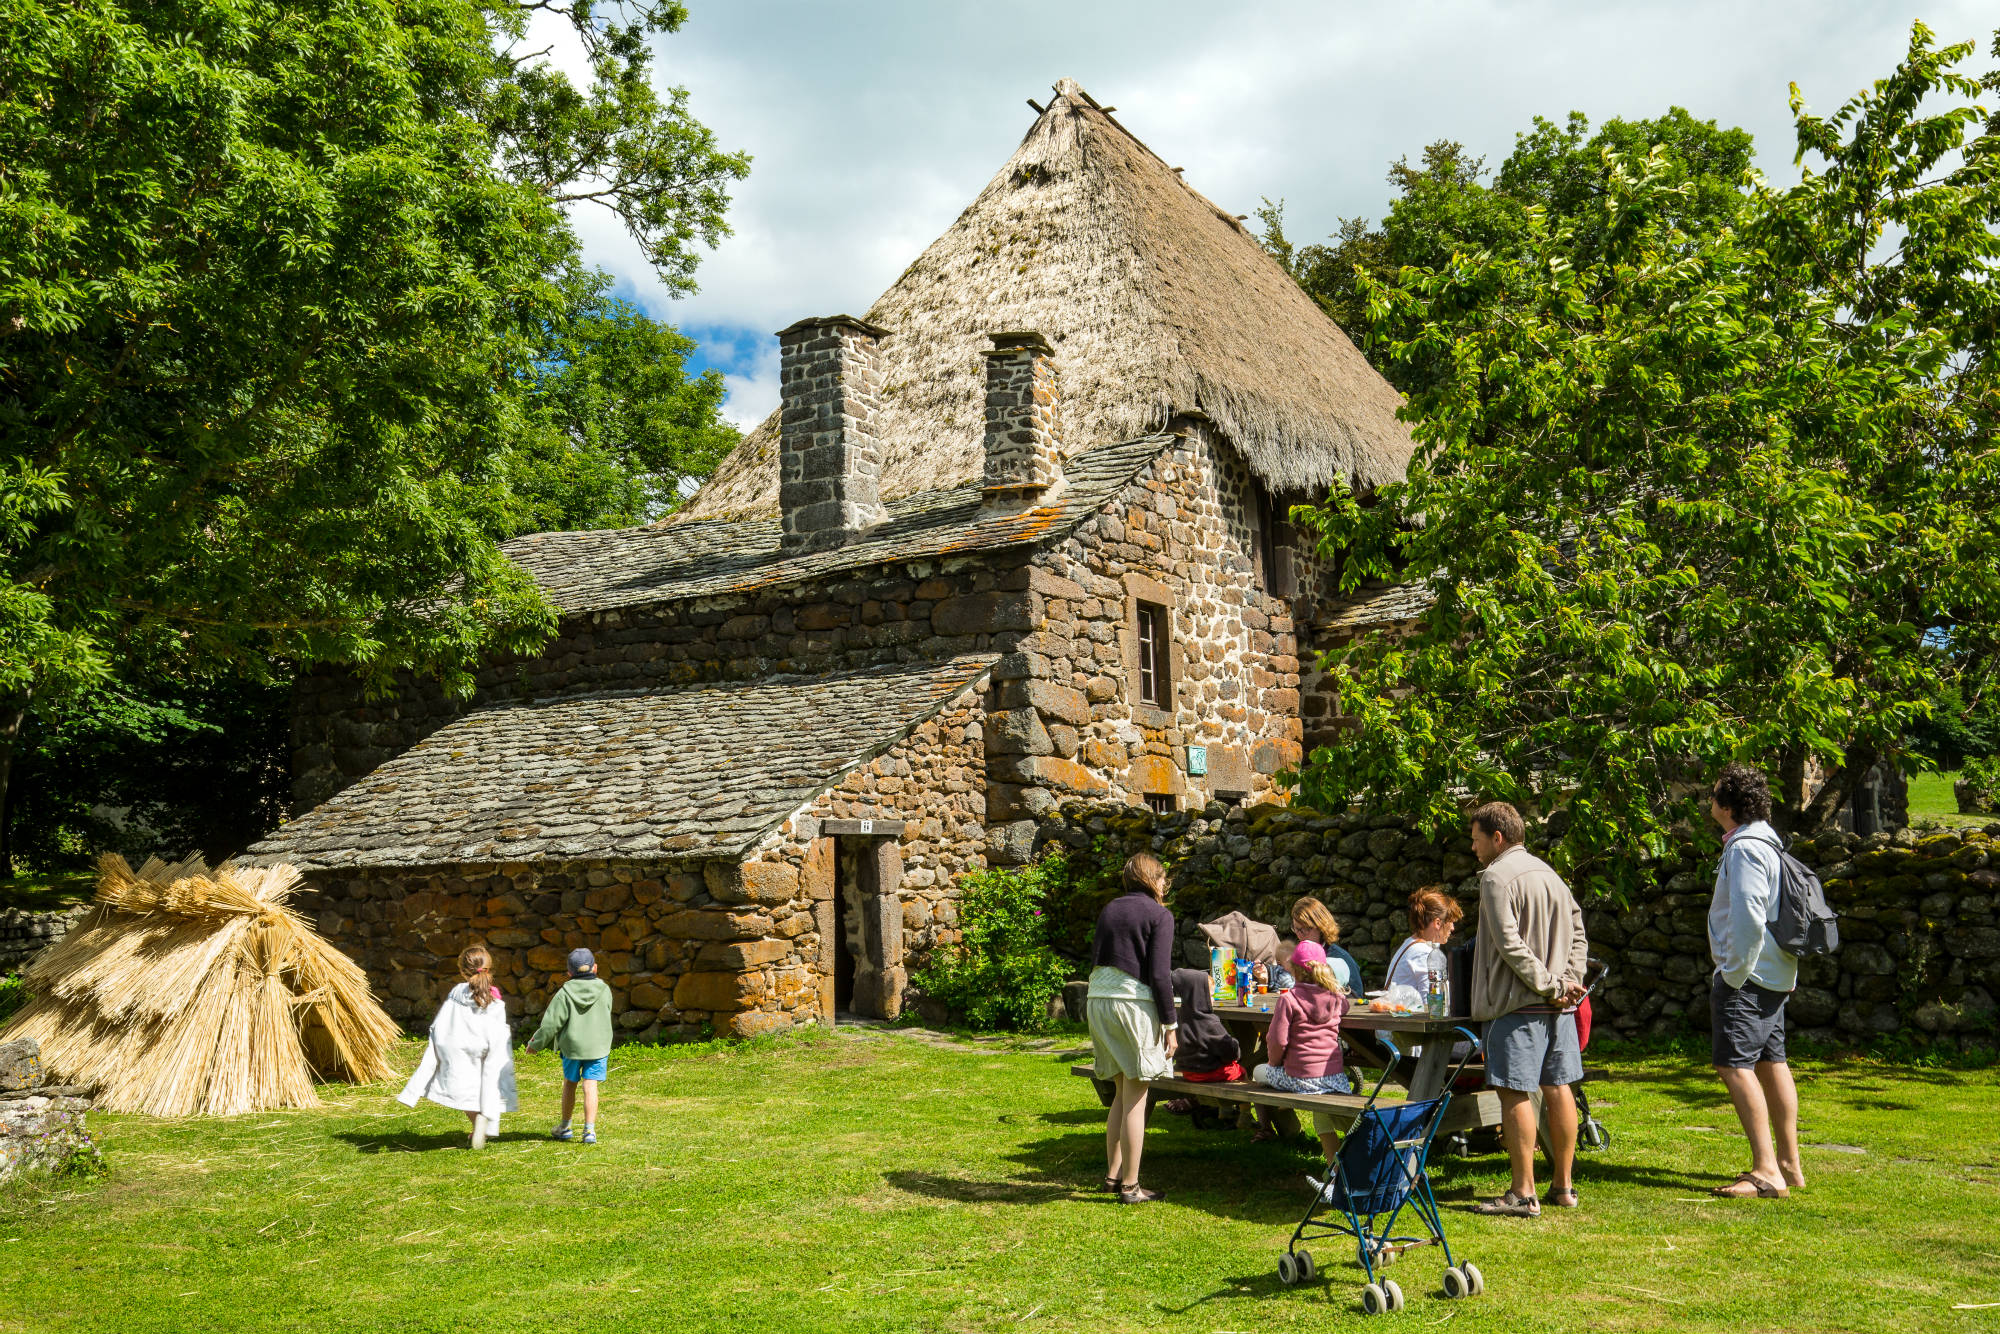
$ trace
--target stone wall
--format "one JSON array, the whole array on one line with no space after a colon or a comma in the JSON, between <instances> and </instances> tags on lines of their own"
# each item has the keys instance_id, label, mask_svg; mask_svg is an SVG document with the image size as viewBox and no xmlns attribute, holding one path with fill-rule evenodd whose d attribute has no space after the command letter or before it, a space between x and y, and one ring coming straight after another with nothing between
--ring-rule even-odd
<instances>
[{"instance_id":1,"label":"stone wall","mask_svg":"<svg viewBox=\"0 0 2000 1334\"><path fill-rule=\"evenodd\" d=\"M92 1101L85 1088L51 1085L40 1059L40 1045L30 1038L0 1044L0 1184L26 1174L67 1171L93 1172L102 1168L102 1157L87 1128L86 1115Z\"/></svg>"},{"instance_id":2,"label":"stone wall","mask_svg":"<svg viewBox=\"0 0 2000 1334\"><path fill-rule=\"evenodd\" d=\"M86 903L69 908L38 912L14 908L0 909L0 974L17 971L43 949L57 941L90 910Z\"/></svg>"},{"instance_id":3,"label":"stone wall","mask_svg":"<svg viewBox=\"0 0 2000 1334\"><path fill-rule=\"evenodd\" d=\"M1944 1049L1994 1044L1995 997L2000 989L2000 822L1983 829L1924 833L1907 828L1862 838L1836 831L1792 850L1818 869L1839 917L1844 946L1835 956L1805 961L1788 1016L1794 1029L1813 1040L1851 1042L1906 1031L1919 1043ZM1175 873L1174 907L1190 957L1205 959L1195 924L1234 909L1284 927L1292 901L1305 893L1322 897L1342 925L1342 944L1377 975L1408 930L1406 907L1410 892L1431 884L1447 888L1467 910L1459 940L1477 929L1477 866L1462 837L1432 844L1395 817L1325 816L1270 804L1158 816L1142 809L1070 803L1039 829L1038 846L1061 843L1076 861L1080 880L1101 884L1132 851L1158 851ZM1591 953L1611 965L1611 976L1594 1007L1597 1022L1613 1033L1656 1036L1706 1028L1710 977L1705 921L1715 869L1690 849L1656 871L1656 887L1625 907L1585 904ZM1056 913L1073 946L1102 896L1085 893Z\"/></svg>"},{"instance_id":4,"label":"stone wall","mask_svg":"<svg viewBox=\"0 0 2000 1334\"><path fill-rule=\"evenodd\" d=\"M901 967L914 966L937 942L956 939L950 896L955 876L985 865L982 700L973 691L930 717L798 813L743 863L710 860L679 863L593 860L548 864L472 865L416 871L314 872L305 906L321 933L360 962L392 1017L420 1031L457 978L456 957L471 942L487 943L515 1030L527 1030L563 980L567 952L578 946L591 948L615 997L615 1025L622 1036L643 1041L715 1031L744 1037L827 1018L832 1000L832 961L825 944L837 875L835 860L853 841L821 832L828 820L874 819L904 822L895 853Z\"/></svg>"},{"instance_id":5,"label":"stone wall","mask_svg":"<svg viewBox=\"0 0 2000 1334\"><path fill-rule=\"evenodd\" d=\"M1272 774L1299 759L1299 653L1288 600L1271 593L1257 555L1260 514L1255 481L1239 456L1202 423L1189 423L1188 434L1078 533L1036 556L1029 586L1041 595L1042 621L993 668L997 689L988 734L991 821L1002 826L999 860L1019 860L1034 832L1033 820L1048 816L1066 796L1138 801L1149 795L1197 806L1219 791L1252 794L1269 790ZM1171 709L1150 705L1140 696L1135 622L1140 602L1155 603L1172 611ZM1189 745L1206 748L1206 774L1189 773Z\"/></svg>"}]
</instances>

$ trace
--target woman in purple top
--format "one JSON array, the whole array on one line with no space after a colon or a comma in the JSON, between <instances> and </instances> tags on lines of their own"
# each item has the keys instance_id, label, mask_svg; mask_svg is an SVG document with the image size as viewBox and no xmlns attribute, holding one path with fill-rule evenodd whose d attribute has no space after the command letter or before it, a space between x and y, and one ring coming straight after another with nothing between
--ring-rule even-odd
<instances>
[{"instance_id":1,"label":"woman in purple top","mask_svg":"<svg viewBox=\"0 0 2000 1334\"><path fill-rule=\"evenodd\" d=\"M1162 1198L1138 1184L1148 1093L1146 1080L1170 1077L1176 1045L1176 1013L1170 976L1175 922L1163 902L1167 888L1166 872L1157 857L1142 853L1129 858L1123 869L1124 892L1105 906L1096 923L1087 1008L1094 1049L1096 1078L1112 1082L1116 1089L1107 1120L1107 1190L1116 1191L1122 1203L1139 1204Z\"/></svg>"}]
</instances>

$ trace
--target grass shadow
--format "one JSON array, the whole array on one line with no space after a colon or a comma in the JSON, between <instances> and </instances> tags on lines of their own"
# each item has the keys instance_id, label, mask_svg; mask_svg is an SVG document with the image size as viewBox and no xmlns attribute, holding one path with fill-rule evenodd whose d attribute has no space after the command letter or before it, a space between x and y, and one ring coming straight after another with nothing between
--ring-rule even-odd
<instances>
[{"instance_id":1,"label":"grass shadow","mask_svg":"<svg viewBox=\"0 0 2000 1334\"><path fill-rule=\"evenodd\" d=\"M990 1203L1034 1205L1079 1197L1083 1192L1066 1184L1038 1182L977 1180L916 1171L898 1170L884 1173L883 1179L898 1190L912 1194L963 1203Z\"/></svg>"},{"instance_id":2,"label":"grass shadow","mask_svg":"<svg viewBox=\"0 0 2000 1334\"><path fill-rule=\"evenodd\" d=\"M351 1144L357 1153L374 1154L394 1152L431 1152L447 1150L468 1151L468 1132L462 1130L450 1132L428 1132L413 1130L400 1130L386 1133L373 1133L358 1131L336 1132L332 1138ZM546 1135L523 1131L490 1136L487 1141L488 1147L511 1143L537 1142L546 1139Z\"/></svg>"}]
</instances>

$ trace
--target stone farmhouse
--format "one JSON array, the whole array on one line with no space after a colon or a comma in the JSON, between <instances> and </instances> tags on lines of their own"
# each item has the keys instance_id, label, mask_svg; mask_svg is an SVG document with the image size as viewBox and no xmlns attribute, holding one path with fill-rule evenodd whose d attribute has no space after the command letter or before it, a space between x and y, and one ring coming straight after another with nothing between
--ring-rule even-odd
<instances>
[{"instance_id":1,"label":"stone farmhouse","mask_svg":"<svg viewBox=\"0 0 2000 1334\"><path fill-rule=\"evenodd\" d=\"M467 701L413 683L385 703L333 672L302 683L294 722L297 816L251 852L308 868L321 929L364 964L401 1018L426 1017L461 947L478 939L496 947L505 991L538 1005L577 944L595 949L627 1035L764 1032L848 1013L895 1016L913 963L954 936L956 877L1031 856L1037 823L1072 797L1172 808L1264 799L1326 711L1300 666L1333 608L1328 577L1281 517L1341 476L1363 490L1401 475L1412 449L1396 394L1233 216L1196 192L1074 82L1064 80L1005 167L865 315L806 318L780 332L783 406L745 439L683 511L648 528L524 536L505 547L561 611L560 633L537 657L491 661Z\"/></svg>"}]
</instances>

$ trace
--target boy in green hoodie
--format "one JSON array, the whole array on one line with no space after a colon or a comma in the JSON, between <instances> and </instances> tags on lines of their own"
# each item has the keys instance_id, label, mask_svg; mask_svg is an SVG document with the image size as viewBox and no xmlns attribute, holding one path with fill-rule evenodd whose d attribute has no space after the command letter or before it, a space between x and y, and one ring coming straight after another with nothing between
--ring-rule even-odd
<instances>
[{"instance_id":1,"label":"boy in green hoodie","mask_svg":"<svg viewBox=\"0 0 2000 1334\"><path fill-rule=\"evenodd\" d=\"M564 1076L560 1123L550 1132L553 1139L566 1142L574 1138L571 1126L578 1087L582 1085L584 1105L584 1144L596 1144L595 1123L598 1104L598 1084L605 1078L612 1039L612 992L597 976L594 955L586 947L572 950L568 957L568 980L551 1000L536 1030L524 1047L530 1054L554 1045L562 1057Z\"/></svg>"}]
</instances>

